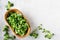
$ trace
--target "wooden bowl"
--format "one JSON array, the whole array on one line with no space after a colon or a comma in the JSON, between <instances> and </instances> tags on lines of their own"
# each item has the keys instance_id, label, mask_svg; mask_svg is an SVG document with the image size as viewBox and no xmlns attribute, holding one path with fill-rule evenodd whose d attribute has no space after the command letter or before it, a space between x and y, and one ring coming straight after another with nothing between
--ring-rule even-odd
<instances>
[{"instance_id":1,"label":"wooden bowl","mask_svg":"<svg viewBox=\"0 0 60 40\"><path fill-rule=\"evenodd\" d=\"M20 38L23 38L29 35L30 33L30 29L31 31L30 25L28 21L21 11L20 11L17 9L11 9L6 12L4 17L7 24L14 34L16 36ZM9 24L7 20L7 18L9 14L9 12L15 12L20 14L20 12L23 16L25 20L26 19L27 24L28 22L29 27L26 34L23 36L17 35L14 31L13 29Z\"/></svg>"}]
</instances>

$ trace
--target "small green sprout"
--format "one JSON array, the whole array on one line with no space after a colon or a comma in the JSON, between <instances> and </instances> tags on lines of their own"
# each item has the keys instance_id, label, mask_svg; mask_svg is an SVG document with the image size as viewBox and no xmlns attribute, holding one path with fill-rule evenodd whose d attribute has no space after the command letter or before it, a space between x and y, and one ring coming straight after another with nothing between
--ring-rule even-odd
<instances>
[{"instance_id":1,"label":"small green sprout","mask_svg":"<svg viewBox=\"0 0 60 40\"><path fill-rule=\"evenodd\" d=\"M7 32L9 27L6 25L5 24L3 31L6 31Z\"/></svg>"},{"instance_id":2,"label":"small green sprout","mask_svg":"<svg viewBox=\"0 0 60 40\"><path fill-rule=\"evenodd\" d=\"M8 40L9 38L9 33L7 31L4 35L4 40Z\"/></svg>"},{"instance_id":3,"label":"small green sprout","mask_svg":"<svg viewBox=\"0 0 60 40\"><path fill-rule=\"evenodd\" d=\"M5 38L8 38L9 37L9 33L7 31L4 35Z\"/></svg>"},{"instance_id":4,"label":"small green sprout","mask_svg":"<svg viewBox=\"0 0 60 40\"><path fill-rule=\"evenodd\" d=\"M45 35L45 38L51 39L54 35L54 33L50 34L52 33L49 33Z\"/></svg>"},{"instance_id":5,"label":"small green sprout","mask_svg":"<svg viewBox=\"0 0 60 40\"><path fill-rule=\"evenodd\" d=\"M34 29L32 33L30 33L30 37L31 36L35 38L39 37L38 36L38 33L36 33L37 29L36 27L35 31Z\"/></svg>"},{"instance_id":6,"label":"small green sprout","mask_svg":"<svg viewBox=\"0 0 60 40\"><path fill-rule=\"evenodd\" d=\"M54 35L54 33L52 33L49 31L45 29L43 29L42 33L45 33L45 38L51 39Z\"/></svg>"},{"instance_id":7,"label":"small green sprout","mask_svg":"<svg viewBox=\"0 0 60 40\"><path fill-rule=\"evenodd\" d=\"M6 9L8 10L15 5L9 1L8 0L8 5L6 5Z\"/></svg>"},{"instance_id":8,"label":"small green sprout","mask_svg":"<svg viewBox=\"0 0 60 40\"><path fill-rule=\"evenodd\" d=\"M11 40L13 40L17 37L13 36L10 36L9 39Z\"/></svg>"},{"instance_id":9,"label":"small green sprout","mask_svg":"<svg viewBox=\"0 0 60 40\"><path fill-rule=\"evenodd\" d=\"M45 29L43 29L43 33L49 33L51 32Z\"/></svg>"},{"instance_id":10,"label":"small green sprout","mask_svg":"<svg viewBox=\"0 0 60 40\"><path fill-rule=\"evenodd\" d=\"M38 37L38 33L32 33L29 35L35 38L37 38Z\"/></svg>"}]
</instances>

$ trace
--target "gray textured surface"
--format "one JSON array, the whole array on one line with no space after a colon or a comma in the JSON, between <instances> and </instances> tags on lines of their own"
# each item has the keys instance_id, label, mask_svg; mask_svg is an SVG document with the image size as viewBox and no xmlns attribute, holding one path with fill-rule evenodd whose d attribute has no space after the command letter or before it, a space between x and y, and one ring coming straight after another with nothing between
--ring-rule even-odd
<instances>
[{"instance_id":1,"label":"gray textured surface","mask_svg":"<svg viewBox=\"0 0 60 40\"><path fill-rule=\"evenodd\" d=\"M55 35L51 40L60 40L60 31L59 33L60 27L60 1L58 0L9 0L15 4L16 5L12 8L16 8L22 11L23 13L27 18L30 22L31 27L31 31L35 28L37 28L34 26L38 26L41 22L44 26L44 28L49 29L47 30L51 30L50 31L55 33ZM4 32L2 32L3 27L5 24L4 17L5 11L6 13L5 6L7 4L7 0L0 0L0 40L4 40L3 39ZM20 39L18 38L15 40L50 40L48 39L44 38L43 34L39 31L38 30L39 36L37 39L35 39L29 36L25 38L21 39L20 37ZM10 35L12 33L10 30Z\"/></svg>"}]
</instances>

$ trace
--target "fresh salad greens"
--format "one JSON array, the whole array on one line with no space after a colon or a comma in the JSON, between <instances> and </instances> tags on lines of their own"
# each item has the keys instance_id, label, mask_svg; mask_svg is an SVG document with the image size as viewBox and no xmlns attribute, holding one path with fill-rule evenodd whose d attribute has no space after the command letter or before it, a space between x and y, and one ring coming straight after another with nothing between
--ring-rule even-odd
<instances>
[{"instance_id":1,"label":"fresh salad greens","mask_svg":"<svg viewBox=\"0 0 60 40\"><path fill-rule=\"evenodd\" d=\"M7 20L10 26L12 27L16 34L21 35L19 36L24 36L27 32L29 26L27 22L26 23L26 19L21 15L23 14L19 14L14 12L10 12L8 18L7 16Z\"/></svg>"},{"instance_id":2,"label":"fresh salad greens","mask_svg":"<svg viewBox=\"0 0 60 40\"><path fill-rule=\"evenodd\" d=\"M15 5L9 1L8 0L8 5L6 5L6 9L8 10Z\"/></svg>"},{"instance_id":3,"label":"fresh salad greens","mask_svg":"<svg viewBox=\"0 0 60 40\"><path fill-rule=\"evenodd\" d=\"M5 32L4 36L4 40L13 40L17 37L13 36L10 36L8 32L9 28L7 25L5 25L3 31Z\"/></svg>"},{"instance_id":4,"label":"fresh salad greens","mask_svg":"<svg viewBox=\"0 0 60 40\"><path fill-rule=\"evenodd\" d=\"M54 33L51 33L50 31L43 28L42 29L42 24L39 25L41 26L39 26L29 35L32 36L35 38L39 37L38 36L38 33L36 33L37 30L41 30L43 34L44 33L45 34L44 37L50 39L54 36Z\"/></svg>"}]
</instances>

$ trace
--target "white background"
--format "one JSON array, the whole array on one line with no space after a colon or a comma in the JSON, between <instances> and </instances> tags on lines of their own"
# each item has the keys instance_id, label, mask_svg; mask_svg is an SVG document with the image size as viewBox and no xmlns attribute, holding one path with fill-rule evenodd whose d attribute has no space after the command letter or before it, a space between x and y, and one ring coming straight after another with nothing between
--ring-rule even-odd
<instances>
[{"instance_id":1,"label":"white background","mask_svg":"<svg viewBox=\"0 0 60 40\"><path fill-rule=\"evenodd\" d=\"M53 39L49 39L52 40L60 40L60 0L10 0L13 4L14 2L14 7L12 8L16 8L22 11L25 16L26 16L30 23L31 27L31 31L36 28L39 24L43 24L43 28L47 29L54 33L55 33L54 37L51 38ZM0 40L3 40L3 36L4 32L2 32L3 27L5 24L4 17L5 11L6 13L5 5L7 4L7 0L0 0ZM15 40L50 40L48 39L44 38L44 34L41 33L41 31L38 31L39 35L37 39L31 38L33 37L27 36L27 37L22 39L20 38L21 39L18 38ZM10 33L12 33L11 31Z\"/></svg>"}]
</instances>

